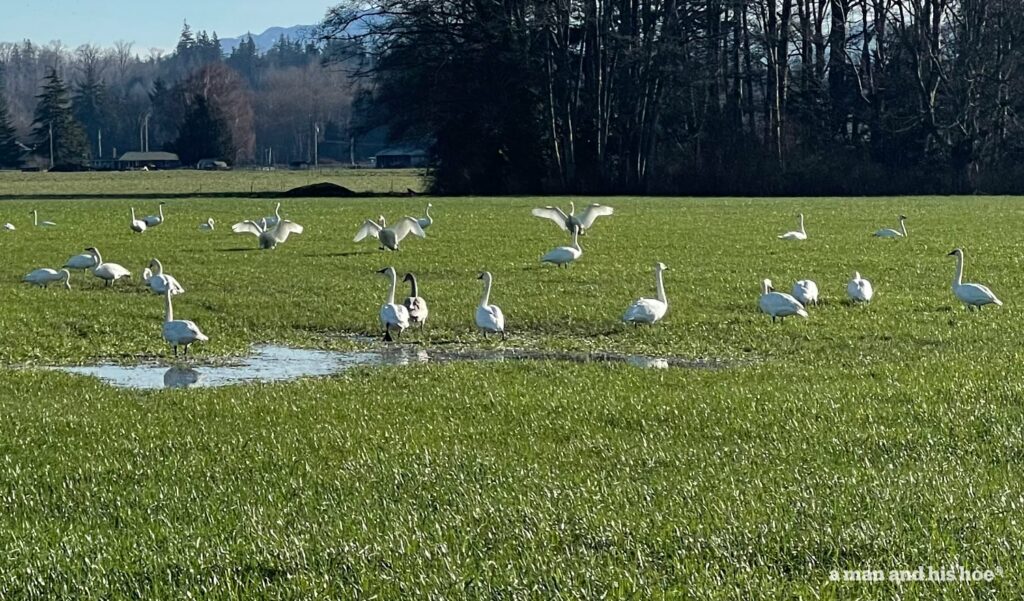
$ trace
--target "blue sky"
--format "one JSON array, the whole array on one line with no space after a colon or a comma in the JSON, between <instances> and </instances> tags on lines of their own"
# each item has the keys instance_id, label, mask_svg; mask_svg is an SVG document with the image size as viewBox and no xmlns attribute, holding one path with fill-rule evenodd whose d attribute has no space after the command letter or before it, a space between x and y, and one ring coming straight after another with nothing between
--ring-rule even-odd
<instances>
[{"instance_id":1,"label":"blue sky","mask_svg":"<svg viewBox=\"0 0 1024 601\"><path fill-rule=\"evenodd\" d=\"M272 26L310 25L319 22L327 9L335 3L330 0L76 0L2 0L3 15L0 19L0 41L13 42L28 38L41 45L58 39L71 48L88 42L108 48L118 39L134 41L136 51L144 55L150 47L168 50L175 46L183 21L187 19L193 30L216 31L221 38L236 37L249 31L256 34Z\"/></svg>"}]
</instances>

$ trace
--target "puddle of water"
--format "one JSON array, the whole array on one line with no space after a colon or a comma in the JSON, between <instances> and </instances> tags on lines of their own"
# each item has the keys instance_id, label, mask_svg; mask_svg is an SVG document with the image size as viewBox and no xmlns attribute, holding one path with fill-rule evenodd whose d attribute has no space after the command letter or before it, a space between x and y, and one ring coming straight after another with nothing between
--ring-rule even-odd
<instances>
[{"instance_id":1,"label":"puddle of water","mask_svg":"<svg viewBox=\"0 0 1024 601\"><path fill-rule=\"evenodd\" d=\"M213 387L252 382L270 382L290 380L306 377L325 377L361 366L400 366L421 363L441 363L459 361L549 360L581 363L598 362L622 363L642 368L659 369L678 367L713 369L726 366L719 362L605 353L595 354L536 351L517 349L473 350L425 349L397 346L370 350L342 351L312 350L273 345L255 346L253 354L226 365L169 366L154 363L129 366L109 364L49 368L70 373L95 377L108 384L118 387L138 389Z\"/></svg>"}]
</instances>

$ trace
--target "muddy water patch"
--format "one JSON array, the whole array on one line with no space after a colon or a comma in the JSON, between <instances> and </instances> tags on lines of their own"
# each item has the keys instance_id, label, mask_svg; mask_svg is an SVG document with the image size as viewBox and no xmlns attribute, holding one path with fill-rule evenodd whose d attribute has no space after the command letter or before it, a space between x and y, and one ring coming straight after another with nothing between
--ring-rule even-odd
<instances>
[{"instance_id":1,"label":"muddy water patch","mask_svg":"<svg viewBox=\"0 0 1024 601\"><path fill-rule=\"evenodd\" d=\"M576 363L619 363L647 369L689 368L694 369L719 369L730 365L717 360L646 356L612 353L583 353L509 349L430 349L399 345L361 350L333 351L306 349L275 345L255 346L251 355L229 360L222 364L169 365L153 362L134 365L106 364L47 368L74 374L95 377L108 384L121 388L144 389L214 387L255 382L278 382L310 377L325 377L363 366L402 366L429 363L512 361L560 361Z\"/></svg>"}]
</instances>

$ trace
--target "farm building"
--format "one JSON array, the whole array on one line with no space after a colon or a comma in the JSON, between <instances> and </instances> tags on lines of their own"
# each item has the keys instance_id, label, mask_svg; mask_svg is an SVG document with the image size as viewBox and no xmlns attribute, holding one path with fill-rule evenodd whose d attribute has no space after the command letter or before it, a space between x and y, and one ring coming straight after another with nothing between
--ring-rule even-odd
<instances>
[{"instance_id":1,"label":"farm building","mask_svg":"<svg viewBox=\"0 0 1024 601\"><path fill-rule=\"evenodd\" d=\"M131 151L123 154L117 162L119 169L138 169L144 167L160 169L172 169L180 167L181 163L178 155L168 152L162 152L158 151L152 152Z\"/></svg>"},{"instance_id":2,"label":"farm building","mask_svg":"<svg viewBox=\"0 0 1024 601\"><path fill-rule=\"evenodd\" d=\"M404 168L423 167L427 166L427 162L428 156L426 151L420 148L406 147L396 147L381 151L375 155L375 168Z\"/></svg>"}]
</instances>

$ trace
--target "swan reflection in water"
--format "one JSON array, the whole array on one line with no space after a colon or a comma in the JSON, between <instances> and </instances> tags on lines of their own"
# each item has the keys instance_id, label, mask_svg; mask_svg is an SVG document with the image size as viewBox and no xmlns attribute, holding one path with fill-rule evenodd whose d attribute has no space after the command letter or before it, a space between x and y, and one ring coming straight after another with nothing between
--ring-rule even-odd
<instances>
[{"instance_id":1,"label":"swan reflection in water","mask_svg":"<svg viewBox=\"0 0 1024 601\"><path fill-rule=\"evenodd\" d=\"M163 376L164 388L188 388L198 383L200 374L197 370L185 367L175 366L167 370Z\"/></svg>"}]
</instances>

